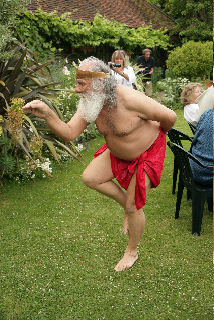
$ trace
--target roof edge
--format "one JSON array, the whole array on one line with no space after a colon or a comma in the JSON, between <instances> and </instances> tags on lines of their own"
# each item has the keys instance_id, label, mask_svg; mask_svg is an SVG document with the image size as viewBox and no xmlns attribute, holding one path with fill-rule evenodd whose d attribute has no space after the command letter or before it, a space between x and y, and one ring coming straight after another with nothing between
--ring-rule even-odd
<instances>
[{"instance_id":1,"label":"roof edge","mask_svg":"<svg viewBox=\"0 0 214 320\"><path fill-rule=\"evenodd\" d=\"M177 24L178 24L176 20L170 15L165 12L158 6L154 4L148 3L149 5L153 7L157 10L163 14L171 20Z\"/></svg>"}]
</instances>

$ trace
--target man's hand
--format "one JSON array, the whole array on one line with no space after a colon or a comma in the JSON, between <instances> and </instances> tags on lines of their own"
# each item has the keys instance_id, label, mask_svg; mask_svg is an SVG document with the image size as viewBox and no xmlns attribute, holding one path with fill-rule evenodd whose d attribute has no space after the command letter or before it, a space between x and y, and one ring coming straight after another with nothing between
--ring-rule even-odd
<instances>
[{"instance_id":1,"label":"man's hand","mask_svg":"<svg viewBox=\"0 0 214 320\"><path fill-rule=\"evenodd\" d=\"M48 117L52 112L48 105L43 102L39 100L33 100L25 105L22 109L23 112L26 113L31 113L36 116L39 117L44 118L44 119Z\"/></svg>"}]
</instances>

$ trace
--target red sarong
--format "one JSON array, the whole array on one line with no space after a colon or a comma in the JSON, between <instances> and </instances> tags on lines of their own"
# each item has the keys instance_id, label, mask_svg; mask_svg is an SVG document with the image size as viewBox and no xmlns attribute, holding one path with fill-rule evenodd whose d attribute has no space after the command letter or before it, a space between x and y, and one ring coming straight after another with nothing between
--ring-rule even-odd
<instances>
[{"instance_id":1,"label":"red sarong","mask_svg":"<svg viewBox=\"0 0 214 320\"><path fill-rule=\"evenodd\" d=\"M159 136L155 141L150 148L141 155L132 161L128 161L117 158L111 153L110 154L112 171L116 179L123 188L127 190L128 187L133 174L137 165L136 183L135 188L135 202L137 210L138 210L144 206L146 201L145 170L148 175L152 183L152 188L157 187L160 183L161 173L163 169L163 164L165 156L166 146L166 136L161 129ZM105 144L100 148L98 149L94 156L95 158L102 153L107 149L107 145Z\"/></svg>"}]
</instances>

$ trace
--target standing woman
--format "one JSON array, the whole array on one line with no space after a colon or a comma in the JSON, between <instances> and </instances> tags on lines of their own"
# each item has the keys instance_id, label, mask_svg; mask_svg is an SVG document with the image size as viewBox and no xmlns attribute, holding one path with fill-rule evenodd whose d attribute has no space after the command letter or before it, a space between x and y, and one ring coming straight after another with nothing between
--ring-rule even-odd
<instances>
[{"instance_id":1,"label":"standing woman","mask_svg":"<svg viewBox=\"0 0 214 320\"><path fill-rule=\"evenodd\" d=\"M111 71L112 73L118 81L119 84L131 87L133 87L134 81L135 83L136 77L133 68L129 66L127 66L127 57L124 50L116 50L112 55L111 63L110 61L108 64L112 69ZM116 64L120 64L122 66L118 67L111 67L111 64L112 62Z\"/></svg>"}]
</instances>

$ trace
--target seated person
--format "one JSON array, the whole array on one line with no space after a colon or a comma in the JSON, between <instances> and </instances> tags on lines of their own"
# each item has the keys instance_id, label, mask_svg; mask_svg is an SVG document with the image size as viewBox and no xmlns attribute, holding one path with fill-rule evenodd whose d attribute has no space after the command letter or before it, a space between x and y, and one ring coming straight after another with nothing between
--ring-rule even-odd
<instances>
[{"instance_id":1,"label":"seated person","mask_svg":"<svg viewBox=\"0 0 214 320\"><path fill-rule=\"evenodd\" d=\"M112 55L111 62L108 63L111 69L111 72L117 80L119 84L124 85L129 87L133 87L134 81L135 83L136 77L133 69L131 66L127 66L127 55L126 55L124 50L116 50ZM113 63L120 65L122 65L119 67L111 67L112 62Z\"/></svg>"},{"instance_id":2,"label":"seated person","mask_svg":"<svg viewBox=\"0 0 214 320\"><path fill-rule=\"evenodd\" d=\"M213 166L213 106L211 101L208 96L209 106L211 108L207 109L208 105L204 106L207 111L203 112L199 119L194 136L191 147L191 153L200 160L203 164ZM202 167L198 165L192 160L190 160L190 163L194 179L198 182L205 185L213 185L213 169L207 169ZM206 95L209 96L209 90L207 90ZM200 109L203 109L203 106L200 106Z\"/></svg>"},{"instance_id":3,"label":"seated person","mask_svg":"<svg viewBox=\"0 0 214 320\"><path fill-rule=\"evenodd\" d=\"M181 102L184 107L184 118L185 118L187 122L189 122L195 126L195 128L197 124L196 117L199 110L199 106L196 102L195 100L201 95L201 84L199 83L194 83L192 82L187 85L184 88L181 94Z\"/></svg>"}]
</instances>

